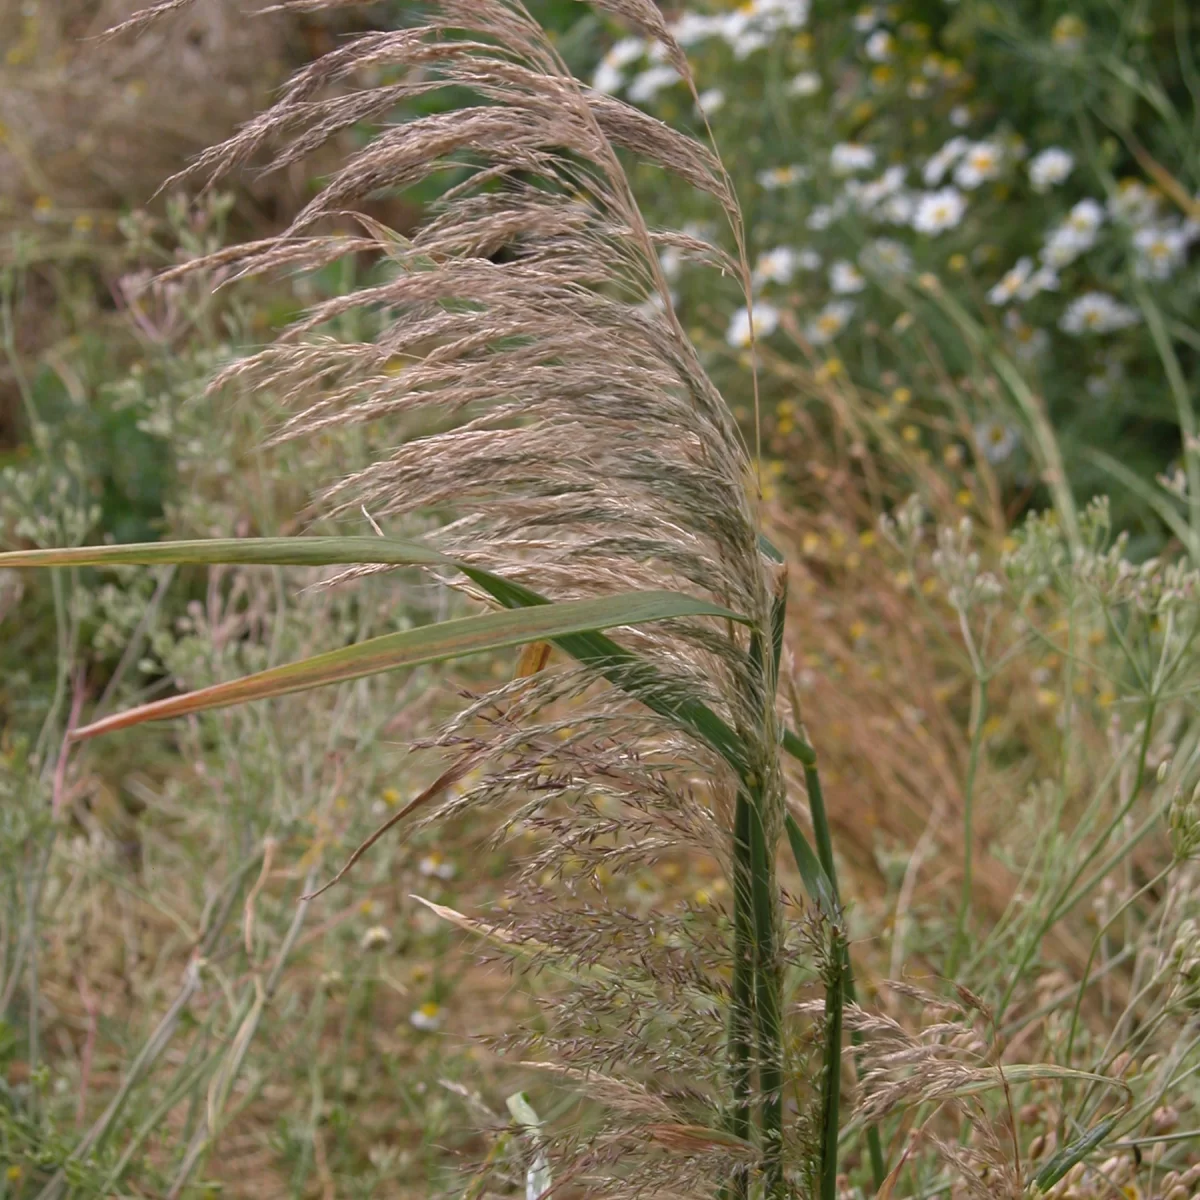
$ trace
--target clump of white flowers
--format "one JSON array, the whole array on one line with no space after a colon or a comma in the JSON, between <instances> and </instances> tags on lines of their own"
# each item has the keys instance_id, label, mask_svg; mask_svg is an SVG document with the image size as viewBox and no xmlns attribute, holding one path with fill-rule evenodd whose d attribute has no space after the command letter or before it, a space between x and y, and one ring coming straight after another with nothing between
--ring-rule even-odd
<instances>
[{"instance_id":1,"label":"clump of white flowers","mask_svg":"<svg viewBox=\"0 0 1200 1200\"><path fill-rule=\"evenodd\" d=\"M1155 288L1186 278L1194 244L1200 241L1200 215L1184 200L1139 178L1104 180L1072 144L1049 137L1027 148L1023 130L1003 121L984 126L989 107L985 93L968 105L963 84L975 68L936 49L919 23L882 4L863 7L853 18L846 58L818 59L807 33L810 0L749 0L729 10L677 11L668 26L686 50L723 46L711 59L730 75L704 78L698 106L706 116L718 111L731 126L762 98L757 79L748 89L734 84L750 69L730 65L772 44L782 69L772 102L790 108L798 133L824 113L832 132L819 150L805 133L796 161L757 165L753 175L769 203L752 226L772 231L751 253L754 324L746 306L732 312L724 337L739 351L777 331L789 304L801 306L797 321L808 344L820 348L876 324L903 333L917 317L886 311L905 276L922 290L941 289L961 303L973 293L1003 319L991 325L1008 355L1057 401L1065 389L1112 398L1121 386L1132 347L1117 335L1141 324L1140 308L1120 292L1124 280ZM648 106L679 78L652 39L623 38L613 45L596 71L594 86ZM1013 457L1021 434L999 410L981 419L972 432L978 458L997 464ZM1059 58L1077 55L1089 38L1083 20L1069 14L1056 21L1048 38ZM888 140L891 119L880 93L916 106L902 121L923 148L914 155ZM1065 338L1106 338L1087 361L1062 351ZM662 266L674 287L687 254L666 248ZM809 244L802 250L792 244L798 228Z\"/></svg>"}]
</instances>

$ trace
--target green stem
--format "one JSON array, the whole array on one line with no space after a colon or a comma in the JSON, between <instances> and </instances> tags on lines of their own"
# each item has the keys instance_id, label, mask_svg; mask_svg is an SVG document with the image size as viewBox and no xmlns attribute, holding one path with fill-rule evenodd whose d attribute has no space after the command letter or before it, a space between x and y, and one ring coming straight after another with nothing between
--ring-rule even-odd
<instances>
[{"instance_id":1,"label":"green stem","mask_svg":"<svg viewBox=\"0 0 1200 1200\"><path fill-rule=\"evenodd\" d=\"M946 969L947 978L955 978L959 961L967 943L967 927L971 914L973 883L973 821L976 778L983 740L983 730L987 717L988 704L986 679L978 675L973 688L971 722L972 734L964 790L963 829L964 846L963 855L963 879L955 935Z\"/></svg>"},{"instance_id":2,"label":"green stem","mask_svg":"<svg viewBox=\"0 0 1200 1200\"><path fill-rule=\"evenodd\" d=\"M763 789L759 786L752 790L749 807L752 911L754 926L755 959L754 964L756 1034L759 1063L759 1082L762 1095L760 1122L761 1126L765 1196L770 1200L784 1196L783 1152L783 1047L781 1005L781 980L776 942L777 908L772 890L771 849L768 845L763 820Z\"/></svg>"},{"instance_id":3,"label":"green stem","mask_svg":"<svg viewBox=\"0 0 1200 1200\"><path fill-rule=\"evenodd\" d=\"M729 1066L733 1105L729 1124L731 1133L744 1140L750 1140L751 1118L751 1066L750 1059L753 1016L755 966L751 918L750 803L748 797L739 789L735 813L733 840L733 916L734 932L732 994L728 1042ZM748 1194L748 1174L745 1165L738 1165L726 1195L732 1200L745 1200Z\"/></svg>"},{"instance_id":4,"label":"green stem","mask_svg":"<svg viewBox=\"0 0 1200 1200\"><path fill-rule=\"evenodd\" d=\"M820 1168L820 1200L836 1200L837 1194L839 1119L843 1014L847 989L849 956L845 940L839 927L831 924L830 955L830 974L826 982L825 1007L825 1037L821 1111L822 1141ZM878 1146L878 1134L873 1126L867 1132L875 1135L875 1145Z\"/></svg>"},{"instance_id":5,"label":"green stem","mask_svg":"<svg viewBox=\"0 0 1200 1200\"><path fill-rule=\"evenodd\" d=\"M1152 890L1174 869L1176 864L1172 862L1125 900L1099 928L1093 939L1073 1007L1066 1048L1062 1061L1069 1066L1071 1063L1083 997L1089 982L1096 955L1102 943L1104 936L1120 916L1128 910L1145 893ZM1067 1091L1067 1085L1064 1081L1064 1098ZM1066 1106L1065 1101L1062 1106L1064 1113Z\"/></svg>"},{"instance_id":6,"label":"green stem","mask_svg":"<svg viewBox=\"0 0 1200 1200\"><path fill-rule=\"evenodd\" d=\"M818 858L831 886L838 913L829 915L831 920L840 920L841 903L832 845L832 837L819 774L817 755L808 739L785 729L783 747L803 765ZM875 1189L881 1187L887 1175L887 1170L878 1129L873 1125L867 1127L866 1133ZM840 981L842 997L852 1003L858 1003L848 945L843 937L840 941L843 959ZM861 1034L856 1030L852 1032L852 1043L858 1049L862 1044ZM832 1145L833 1161L836 1167L836 1134ZM840 1048L841 1001L839 999L838 1012ZM829 1010L829 998L827 993L827 1015Z\"/></svg>"}]
</instances>

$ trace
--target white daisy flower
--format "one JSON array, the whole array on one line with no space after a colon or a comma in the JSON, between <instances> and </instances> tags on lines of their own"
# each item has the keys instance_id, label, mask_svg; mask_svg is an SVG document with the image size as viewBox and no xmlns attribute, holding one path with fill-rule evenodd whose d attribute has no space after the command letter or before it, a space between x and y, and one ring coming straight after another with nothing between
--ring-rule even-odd
<instances>
[{"instance_id":1,"label":"white daisy flower","mask_svg":"<svg viewBox=\"0 0 1200 1200\"><path fill-rule=\"evenodd\" d=\"M751 6L741 6L725 14L720 20L718 31L720 38L731 46L740 38L744 36L751 27L752 15Z\"/></svg>"},{"instance_id":2,"label":"white daisy flower","mask_svg":"<svg viewBox=\"0 0 1200 1200\"><path fill-rule=\"evenodd\" d=\"M1018 293L1020 289L1028 280L1033 270L1033 259L1023 256L988 292L987 297L989 303L996 306L1008 304Z\"/></svg>"},{"instance_id":3,"label":"white daisy flower","mask_svg":"<svg viewBox=\"0 0 1200 1200\"><path fill-rule=\"evenodd\" d=\"M1082 19L1074 14L1064 14L1054 24L1051 35L1051 40L1054 47L1064 53L1071 54L1076 52L1082 47L1087 30L1086 25Z\"/></svg>"},{"instance_id":4,"label":"white daisy flower","mask_svg":"<svg viewBox=\"0 0 1200 1200\"><path fill-rule=\"evenodd\" d=\"M706 114L714 113L723 107L726 98L723 89L714 86L698 94L698 105L701 111Z\"/></svg>"},{"instance_id":5,"label":"white daisy flower","mask_svg":"<svg viewBox=\"0 0 1200 1200\"><path fill-rule=\"evenodd\" d=\"M773 283L786 284L790 282L799 266L799 255L791 247L781 246L763 253L758 258L752 271L752 282L757 287L769 282Z\"/></svg>"},{"instance_id":6,"label":"white daisy flower","mask_svg":"<svg viewBox=\"0 0 1200 1200\"><path fill-rule=\"evenodd\" d=\"M434 877L444 880L452 879L456 873L454 865L446 859L439 853L434 852L423 857L418 864L419 873L426 877Z\"/></svg>"},{"instance_id":7,"label":"white daisy flower","mask_svg":"<svg viewBox=\"0 0 1200 1200\"><path fill-rule=\"evenodd\" d=\"M979 142L973 144L966 150L954 171L954 180L957 185L968 190L976 188L986 181L996 178L1000 173L1003 161L1003 150L998 144L987 142Z\"/></svg>"},{"instance_id":8,"label":"white daisy flower","mask_svg":"<svg viewBox=\"0 0 1200 1200\"><path fill-rule=\"evenodd\" d=\"M1095 244L1095 237L1091 234L1080 233L1065 225L1052 230L1039 253L1041 260L1049 267L1056 270L1069 265Z\"/></svg>"},{"instance_id":9,"label":"white daisy flower","mask_svg":"<svg viewBox=\"0 0 1200 1200\"><path fill-rule=\"evenodd\" d=\"M805 336L812 345L826 345L844 330L854 312L854 304L849 301L833 301L826 305L805 328Z\"/></svg>"},{"instance_id":10,"label":"white daisy flower","mask_svg":"<svg viewBox=\"0 0 1200 1200\"><path fill-rule=\"evenodd\" d=\"M730 43L735 59L741 61L758 51L765 48L770 44L771 38L769 31L762 29L749 29L733 39Z\"/></svg>"},{"instance_id":11,"label":"white daisy flower","mask_svg":"<svg viewBox=\"0 0 1200 1200\"><path fill-rule=\"evenodd\" d=\"M621 85L624 78L623 69L644 55L648 48L648 43L643 38L629 37L617 41L602 58L594 76L592 86L598 91L613 94Z\"/></svg>"},{"instance_id":12,"label":"white daisy flower","mask_svg":"<svg viewBox=\"0 0 1200 1200\"><path fill-rule=\"evenodd\" d=\"M1119 184L1117 190L1107 201L1108 214L1115 220L1134 227L1149 223L1156 220L1159 200L1157 195L1148 187L1136 179L1125 179Z\"/></svg>"},{"instance_id":13,"label":"white daisy flower","mask_svg":"<svg viewBox=\"0 0 1200 1200\"><path fill-rule=\"evenodd\" d=\"M1074 168L1074 157L1066 150L1056 147L1050 147L1034 156L1028 165L1028 172L1032 187L1036 192L1043 193L1066 180Z\"/></svg>"},{"instance_id":14,"label":"white daisy flower","mask_svg":"<svg viewBox=\"0 0 1200 1200\"><path fill-rule=\"evenodd\" d=\"M627 96L630 101L636 104L645 104L653 100L661 90L674 84L680 79L679 73L673 66L663 64L651 67L635 76L628 86Z\"/></svg>"},{"instance_id":15,"label":"white daisy flower","mask_svg":"<svg viewBox=\"0 0 1200 1200\"><path fill-rule=\"evenodd\" d=\"M870 212L903 187L907 169L902 165L894 165L887 168L881 177L863 184L851 180L847 185L847 192L851 194L857 208L864 212Z\"/></svg>"},{"instance_id":16,"label":"white daisy flower","mask_svg":"<svg viewBox=\"0 0 1200 1200\"><path fill-rule=\"evenodd\" d=\"M1019 443L1019 433L1015 428L996 420L989 420L978 423L974 431L974 439L977 448L991 464L996 465L1009 458Z\"/></svg>"},{"instance_id":17,"label":"white daisy flower","mask_svg":"<svg viewBox=\"0 0 1200 1200\"><path fill-rule=\"evenodd\" d=\"M862 261L870 268L884 273L907 274L912 270L913 262L910 253L902 243L890 238L878 238L864 247L861 256Z\"/></svg>"},{"instance_id":18,"label":"white daisy flower","mask_svg":"<svg viewBox=\"0 0 1200 1200\"><path fill-rule=\"evenodd\" d=\"M950 124L955 128L966 128L970 123L971 118L970 109L965 105L955 105L950 111L949 116Z\"/></svg>"},{"instance_id":19,"label":"white daisy flower","mask_svg":"<svg viewBox=\"0 0 1200 1200\"><path fill-rule=\"evenodd\" d=\"M883 14L879 8L869 7L860 10L855 16L853 22L855 31L862 33L870 33L880 24L883 18Z\"/></svg>"},{"instance_id":20,"label":"white daisy flower","mask_svg":"<svg viewBox=\"0 0 1200 1200\"><path fill-rule=\"evenodd\" d=\"M810 177L811 171L806 167L796 164L764 169L757 174L756 179L760 186L765 190L774 190L804 181Z\"/></svg>"},{"instance_id":21,"label":"white daisy flower","mask_svg":"<svg viewBox=\"0 0 1200 1200\"><path fill-rule=\"evenodd\" d=\"M838 143L832 149L830 157L830 166L835 175L846 175L861 171L870 170L876 165L876 153L872 148L856 143Z\"/></svg>"},{"instance_id":22,"label":"white daisy flower","mask_svg":"<svg viewBox=\"0 0 1200 1200\"><path fill-rule=\"evenodd\" d=\"M840 260L831 264L829 275L831 291L835 294L843 295L856 293L864 289L866 285L866 278L851 262Z\"/></svg>"},{"instance_id":23,"label":"white daisy flower","mask_svg":"<svg viewBox=\"0 0 1200 1200\"><path fill-rule=\"evenodd\" d=\"M788 84L786 90L789 95L800 97L806 97L814 95L822 89L822 79L818 73L813 71L805 71L797 74Z\"/></svg>"},{"instance_id":24,"label":"white daisy flower","mask_svg":"<svg viewBox=\"0 0 1200 1200\"><path fill-rule=\"evenodd\" d=\"M888 62L894 55L895 43L891 34L885 30L877 29L868 37L864 47L865 54L871 61L880 62Z\"/></svg>"},{"instance_id":25,"label":"white daisy flower","mask_svg":"<svg viewBox=\"0 0 1200 1200\"><path fill-rule=\"evenodd\" d=\"M747 348L751 342L751 315L744 305L733 313L726 334L727 343L736 348ZM760 340L769 336L778 327L780 311L774 306L764 302L759 302L754 305L753 322L753 330L755 338Z\"/></svg>"},{"instance_id":26,"label":"white daisy flower","mask_svg":"<svg viewBox=\"0 0 1200 1200\"><path fill-rule=\"evenodd\" d=\"M928 160L922 170L923 182L929 187L934 187L940 184L946 173L970 147L970 141L963 137L957 136L952 138Z\"/></svg>"},{"instance_id":27,"label":"white daisy flower","mask_svg":"<svg viewBox=\"0 0 1200 1200\"><path fill-rule=\"evenodd\" d=\"M1011 335L1014 352L1019 359L1025 362L1030 362L1040 357L1049 348L1049 336L1047 332L1024 321L1018 312L1010 309L1005 315L1005 324Z\"/></svg>"},{"instance_id":28,"label":"white daisy flower","mask_svg":"<svg viewBox=\"0 0 1200 1200\"><path fill-rule=\"evenodd\" d=\"M1105 216L1104 208L1094 199L1086 198L1076 203L1068 214L1065 224L1077 232L1083 234L1089 233L1096 234L1104 222Z\"/></svg>"},{"instance_id":29,"label":"white daisy flower","mask_svg":"<svg viewBox=\"0 0 1200 1200\"><path fill-rule=\"evenodd\" d=\"M1073 206L1063 224L1051 231L1040 254L1043 261L1049 266L1055 268L1066 266L1095 245L1098 232L1104 221L1104 210L1095 200L1085 199Z\"/></svg>"},{"instance_id":30,"label":"white daisy flower","mask_svg":"<svg viewBox=\"0 0 1200 1200\"><path fill-rule=\"evenodd\" d=\"M1073 300L1061 316L1059 326L1064 332L1074 335L1089 333L1103 334L1127 328L1137 323L1140 317L1135 310L1117 301L1109 295L1099 292L1087 292Z\"/></svg>"},{"instance_id":31,"label":"white daisy flower","mask_svg":"<svg viewBox=\"0 0 1200 1200\"><path fill-rule=\"evenodd\" d=\"M806 219L805 223L807 228L814 231L822 231L830 227L840 214L834 206L828 205L820 205L813 208Z\"/></svg>"},{"instance_id":32,"label":"white daisy flower","mask_svg":"<svg viewBox=\"0 0 1200 1200\"><path fill-rule=\"evenodd\" d=\"M879 207L878 212L879 217L891 224L905 226L910 225L915 209L915 201L911 194L904 192L898 192L888 197Z\"/></svg>"},{"instance_id":33,"label":"white daisy flower","mask_svg":"<svg viewBox=\"0 0 1200 1200\"><path fill-rule=\"evenodd\" d=\"M1088 376L1085 383L1088 392L1093 398L1102 399L1110 395L1123 380L1124 372L1119 362L1107 356L1101 356L1103 370Z\"/></svg>"},{"instance_id":34,"label":"white daisy flower","mask_svg":"<svg viewBox=\"0 0 1200 1200\"><path fill-rule=\"evenodd\" d=\"M1017 291L1017 298L1026 302L1044 291L1058 291L1060 287L1060 281L1056 271L1051 267L1043 265L1033 272L1024 283L1020 285Z\"/></svg>"},{"instance_id":35,"label":"white daisy flower","mask_svg":"<svg viewBox=\"0 0 1200 1200\"><path fill-rule=\"evenodd\" d=\"M1169 278L1186 260L1188 241L1187 232L1180 226L1159 225L1145 225L1135 231L1132 241L1137 254L1136 271L1140 278L1162 280Z\"/></svg>"},{"instance_id":36,"label":"white daisy flower","mask_svg":"<svg viewBox=\"0 0 1200 1200\"><path fill-rule=\"evenodd\" d=\"M370 952L379 950L386 946L391 940L390 930L381 925L377 925L369 928L365 931L360 940L360 949L364 952Z\"/></svg>"},{"instance_id":37,"label":"white daisy flower","mask_svg":"<svg viewBox=\"0 0 1200 1200\"><path fill-rule=\"evenodd\" d=\"M769 29L773 31L802 28L807 24L810 11L809 0L751 0L755 17Z\"/></svg>"},{"instance_id":38,"label":"white daisy flower","mask_svg":"<svg viewBox=\"0 0 1200 1200\"><path fill-rule=\"evenodd\" d=\"M712 16L689 11L685 11L671 26L672 34L681 46L689 47L720 33L723 19L720 15Z\"/></svg>"},{"instance_id":39,"label":"white daisy flower","mask_svg":"<svg viewBox=\"0 0 1200 1200\"><path fill-rule=\"evenodd\" d=\"M957 226L961 221L967 206L966 200L958 190L952 187L948 187L925 193L918 198L912 220L912 226L916 231L934 236Z\"/></svg>"},{"instance_id":40,"label":"white daisy flower","mask_svg":"<svg viewBox=\"0 0 1200 1200\"><path fill-rule=\"evenodd\" d=\"M685 259L684 252L677 246L666 246L659 253L659 261L665 277L669 282L675 282L681 273Z\"/></svg>"},{"instance_id":41,"label":"white daisy flower","mask_svg":"<svg viewBox=\"0 0 1200 1200\"><path fill-rule=\"evenodd\" d=\"M409 1017L410 1023L417 1029L427 1032L435 1031L440 1027L442 1019L442 1007L434 1002L427 1002L412 1012Z\"/></svg>"}]
</instances>

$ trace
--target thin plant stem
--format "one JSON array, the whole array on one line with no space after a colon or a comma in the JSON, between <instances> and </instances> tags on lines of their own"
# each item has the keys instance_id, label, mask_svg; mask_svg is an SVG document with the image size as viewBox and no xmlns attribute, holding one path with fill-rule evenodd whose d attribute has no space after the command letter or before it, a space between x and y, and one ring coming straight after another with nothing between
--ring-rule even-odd
<instances>
[{"instance_id":1,"label":"thin plant stem","mask_svg":"<svg viewBox=\"0 0 1200 1200\"><path fill-rule=\"evenodd\" d=\"M822 1081L821 1121L822 1125L819 1200L836 1200L837 1193L840 1093L843 1014L849 976L848 965L849 961L848 948L841 930L837 924L831 924L829 976L826 981L825 1002L824 1059ZM869 1142L873 1134L872 1158L873 1170L875 1166L874 1150L878 1145L878 1131L871 1125L867 1130Z\"/></svg>"},{"instance_id":2,"label":"thin plant stem","mask_svg":"<svg viewBox=\"0 0 1200 1200\"><path fill-rule=\"evenodd\" d=\"M1104 872L1095 874L1087 885L1076 892L1072 892L1089 865L1094 861L1105 843L1136 801L1145 779L1147 761L1157 701L1152 696L1145 717L1145 723L1140 744L1135 778L1128 798L1091 850L1076 868L1064 887L1059 890L1058 898L1047 906L1047 914L1027 939L1014 965L1005 991L996 1009L996 1021L1000 1020L1006 1010L1019 981L1023 978L1030 958L1047 933L1110 869L1111 863L1105 865Z\"/></svg>"},{"instance_id":3,"label":"thin plant stem","mask_svg":"<svg viewBox=\"0 0 1200 1200\"><path fill-rule=\"evenodd\" d=\"M818 858L828 878L838 912L830 917L840 916L841 900L833 854L831 830L825 805L816 752L806 734L798 735L789 729L784 736L784 748L801 762L804 772ZM873 1179L877 1189L883 1185L888 1173L877 1126L869 1125L866 1132ZM853 972L848 943L843 938L840 942L844 959L841 974L841 989L845 1000L857 1004ZM855 1029L852 1033L852 1042L856 1049L862 1046L861 1034ZM793 707L799 724L799 707L793 694Z\"/></svg>"},{"instance_id":4,"label":"thin plant stem","mask_svg":"<svg viewBox=\"0 0 1200 1200\"><path fill-rule=\"evenodd\" d=\"M954 939L946 969L947 977L954 979L967 940L967 930L972 906L974 814L975 786L988 708L987 689L987 677L978 673L972 690L971 741L964 787L963 828L963 878Z\"/></svg>"},{"instance_id":5,"label":"thin plant stem","mask_svg":"<svg viewBox=\"0 0 1200 1200\"><path fill-rule=\"evenodd\" d=\"M760 1120L764 1166L765 1196L770 1200L783 1195L783 1130L782 1107L783 1077L783 1048L781 1006L781 981L776 942L777 907L771 885L771 849L767 843L763 819L764 792L760 786L752 794L749 806L752 911L754 928L754 986L757 1048L759 1061L759 1084L762 1095Z\"/></svg>"},{"instance_id":6,"label":"thin plant stem","mask_svg":"<svg viewBox=\"0 0 1200 1200\"><path fill-rule=\"evenodd\" d=\"M1088 985L1094 960L1105 935L1120 916L1128 911L1140 896L1153 889L1174 869L1176 863L1172 862L1125 900L1101 926L1094 936L1075 998L1063 1060L1067 1065L1071 1063L1084 992ZM1065 1081L1063 1109L1065 1113L1065 1098L1069 1085Z\"/></svg>"},{"instance_id":7,"label":"thin plant stem","mask_svg":"<svg viewBox=\"0 0 1200 1200\"><path fill-rule=\"evenodd\" d=\"M736 803L733 837L733 963L732 994L728 1040L729 1067L733 1106L730 1118L730 1132L744 1140L749 1140L751 1128L751 1070L750 1055L753 1020L754 950L752 941L750 881L750 801L740 789ZM748 1192L748 1175L744 1165L737 1165L728 1195L731 1200L744 1200Z\"/></svg>"},{"instance_id":8,"label":"thin plant stem","mask_svg":"<svg viewBox=\"0 0 1200 1200\"><path fill-rule=\"evenodd\" d=\"M748 843L735 845L735 853L741 853L746 866L749 901L754 1030L757 1052L760 1110L759 1121L763 1164L764 1196L770 1200L784 1195L783 1152L783 1086L782 981L777 952L778 902L773 890L773 847L768 844L764 810L768 797L764 776L751 770L743 773L739 806L744 802L743 824ZM750 661L755 665L764 707L768 696L774 696L775 662L774 654L781 634L780 613L774 612L769 655L761 633L752 633L749 650Z\"/></svg>"}]
</instances>

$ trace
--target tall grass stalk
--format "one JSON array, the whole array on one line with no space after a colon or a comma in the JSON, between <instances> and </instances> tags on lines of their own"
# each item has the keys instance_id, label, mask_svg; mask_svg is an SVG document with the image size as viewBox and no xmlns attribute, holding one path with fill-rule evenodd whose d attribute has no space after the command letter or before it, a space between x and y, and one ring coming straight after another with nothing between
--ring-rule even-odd
<instances>
[{"instance_id":1,"label":"tall grass stalk","mask_svg":"<svg viewBox=\"0 0 1200 1200\"><path fill-rule=\"evenodd\" d=\"M718 267L751 296L739 208L717 155L627 104L581 86L519 0L444 0L411 26L350 40L301 72L271 109L174 181L216 175L266 151L281 170L342 130L385 119L437 86L468 93L476 103L391 124L348 159L281 237L220 251L167 273L164 283L214 269L243 276L327 266L352 255L376 258L373 282L311 309L271 346L220 371L213 389L271 389L288 410L273 443L388 422L400 441L351 478L326 485L322 498L331 520L367 517L378 539L265 539L257 544L112 548L106 561L348 564L360 574L381 564L420 565L505 611L398 633L91 722L79 737L389 670L545 640L575 665L537 672L469 703L444 737L463 763L493 763L494 780L462 792L437 784L402 811L423 821L509 799L593 870L644 841L649 851L681 833L731 867L733 911L726 1078L710 1086L742 1153L727 1160L644 1158L642 1171L660 1171L664 1190L692 1191L715 1172L735 1197L789 1195L781 908L773 867L784 815L776 691L783 627L774 595L778 564L763 550L749 488L755 462L675 314L659 256L665 247ZM731 258L697 236L648 227L621 162L626 153L668 170L705 196L727 220L738 252ZM405 239L360 214L356 235L325 234L327 219L356 209L382 188L400 189L444 171L456 179L420 230ZM205 1155L271 988L256 980L168 1195L178 1194ZM533 907L511 934L575 960L619 917L569 906ZM603 0L597 5L654 39L696 97L683 51L649 0ZM623 806L617 841L551 809L556 795L581 808L596 790ZM659 990L678 990L677 968L654 967L659 945L641 934L625 964ZM678 1105L677 1127L717 1120L685 1089L663 1088L651 1111ZM576 1038L557 1043L584 1068L609 1070L611 1048ZM103 554L11 558L9 562L99 563ZM645 1062L636 1026L621 1041L634 1062ZM168 18L175 4L153 8L124 29ZM732 799L733 827L714 840L725 799ZM688 969L711 979L723 964L698 958ZM362 71L374 78L360 92L344 89ZM610 989L623 972L587 973ZM574 706L570 729L553 714ZM701 1079L712 1067L691 1050Z\"/></svg>"}]
</instances>

